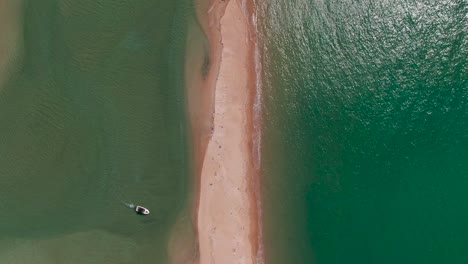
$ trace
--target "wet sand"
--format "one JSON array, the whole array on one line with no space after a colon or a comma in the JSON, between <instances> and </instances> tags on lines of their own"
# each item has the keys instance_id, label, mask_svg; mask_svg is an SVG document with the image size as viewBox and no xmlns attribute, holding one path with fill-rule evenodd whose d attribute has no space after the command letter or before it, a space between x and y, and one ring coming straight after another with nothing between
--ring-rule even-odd
<instances>
[{"instance_id":1,"label":"wet sand","mask_svg":"<svg viewBox=\"0 0 468 264\"><path fill-rule=\"evenodd\" d=\"M249 19L252 7L236 0L226 1L219 0L209 3L207 24L201 23L210 40L210 59L206 63L210 67L203 75L201 87L204 93L203 97L195 100L199 104L189 103L194 134L194 144L199 175L199 197L195 219L198 230L199 246L199 263L261 263L258 258L259 241L258 237L259 221L257 209L257 172L253 157L253 105L255 93L255 69L253 52L254 44L249 29Z\"/></svg>"}]
</instances>

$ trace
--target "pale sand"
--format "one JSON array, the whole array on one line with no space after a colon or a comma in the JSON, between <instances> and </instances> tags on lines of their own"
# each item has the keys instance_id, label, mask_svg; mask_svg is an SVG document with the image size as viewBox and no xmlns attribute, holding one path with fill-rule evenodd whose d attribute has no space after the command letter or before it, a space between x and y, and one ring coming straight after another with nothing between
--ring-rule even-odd
<instances>
[{"instance_id":1,"label":"pale sand","mask_svg":"<svg viewBox=\"0 0 468 264\"><path fill-rule=\"evenodd\" d=\"M215 82L213 123L212 133L202 160L198 210L199 264L257 263L257 222L255 197L253 195L252 179L254 173L252 158L252 117L252 66L251 45L249 37L249 24L238 1L233 0L229 1L215 1L209 12L219 12L217 5L227 4L224 14L221 19L220 26L222 48L219 69ZM210 38L216 39L216 34L211 34ZM219 52L215 46L213 52ZM217 25L211 24L211 29Z\"/></svg>"}]
</instances>

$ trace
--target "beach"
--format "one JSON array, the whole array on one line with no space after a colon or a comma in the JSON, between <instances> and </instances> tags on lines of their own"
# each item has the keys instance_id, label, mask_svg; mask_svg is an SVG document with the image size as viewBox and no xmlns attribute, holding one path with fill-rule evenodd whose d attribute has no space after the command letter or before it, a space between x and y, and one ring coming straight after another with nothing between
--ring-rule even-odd
<instances>
[{"instance_id":1,"label":"beach","mask_svg":"<svg viewBox=\"0 0 468 264\"><path fill-rule=\"evenodd\" d=\"M258 234L259 220L256 199L256 180L258 173L255 168L253 156L253 104L255 92L255 70L253 56L254 40L249 30L249 18L252 7L244 2L232 1L212 1L208 7L208 18L202 26L207 34L210 45L209 67L201 80L205 95L203 99L197 98L198 102L205 102L194 107L195 103L189 104L194 135L195 158L199 180L199 196L195 220L198 229L199 249L199 263L259 263L258 258L259 238ZM199 16L207 16L201 12Z\"/></svg>"}]
</instances>

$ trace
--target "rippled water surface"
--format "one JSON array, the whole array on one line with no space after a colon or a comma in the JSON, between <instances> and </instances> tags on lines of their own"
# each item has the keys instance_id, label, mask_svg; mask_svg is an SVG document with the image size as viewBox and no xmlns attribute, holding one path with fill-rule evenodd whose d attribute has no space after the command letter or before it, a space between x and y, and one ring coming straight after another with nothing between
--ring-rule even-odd
<instances>
[{"instance_id":1,"label":"rippled water surface","mask_svg":"<svg viewBox=\"0 0 468 264\"><path fill-rule=\"evenodd\" d=\"M281 1L259 1L264 57L264 108L263 179L265 214L265 238L267 263L362 263L468 263L468 254L465 248L468 242L468 76L467 2L458 0L437 1L421 0L338 1L302 0Z\"/></svg>"},{"instance_id":2,"label":"rippled water surface","mask_svg":"<svg viewBox=\"0 0 468 264\"><path fill-rule=\"evenodd\" d=\"M66 0L22 1L6 0L1 14L17 14L2 16L0 38L0 191L0 263L36 264L91 263L166 263L168 234L187 199L186 157L183 73L185 45L186 18L190 1L163 1L159 0L125 1ZM138 217L124 203L143 204L153 212L149 217Z\"/></svg>"}]
</instances>

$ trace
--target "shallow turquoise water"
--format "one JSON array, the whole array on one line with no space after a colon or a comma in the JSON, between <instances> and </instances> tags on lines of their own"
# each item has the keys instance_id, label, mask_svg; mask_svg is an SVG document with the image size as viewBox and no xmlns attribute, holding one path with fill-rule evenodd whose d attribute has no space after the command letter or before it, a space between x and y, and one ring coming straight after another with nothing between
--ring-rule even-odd
<instances>
[{"instance_id":1,"label":"shallow turquoise water","mask_svg":"<svg viewBox=\"0 0 468 264\"><path fill-rule=\"evenodd\" d=\"M188 171L184 93L184 64L187 17L192 15L190 0L163 1L159 0L130 1L47 0L45 1L24 1L22 32L24 39L19 58L14 64L15 71L10 73L0 95L0 263L167 263L167 240L172 227L186 205L190 186ZM149 217L139 217L123 204L127 202L145 205L153 212Z\"/></svg>"},{"instance_id":2,"label":"shallow turquoise water","mask_svg":"<svg viewBox=\"0 0 468 264\"><path fill-rule=\"evenodd\" d=\"M370 263L468 263L468 254L465 249L468 239L468 150L468 70L467 5L465 1L388 0L384 1L330 1L310 0L274 1L259 3L264 54L264 99L263 183L265 214L265 238L267 263Z\"/></svg>"}]
</instances>

